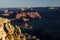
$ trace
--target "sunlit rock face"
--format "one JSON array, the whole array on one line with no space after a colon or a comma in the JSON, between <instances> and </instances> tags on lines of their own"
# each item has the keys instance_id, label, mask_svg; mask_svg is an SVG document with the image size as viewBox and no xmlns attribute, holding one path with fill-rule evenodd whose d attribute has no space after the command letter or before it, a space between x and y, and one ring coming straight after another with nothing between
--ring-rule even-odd
<instances>
[{"instance_id":1,"label":"sunlit rock face","mask_svg":"<svg viewBox=\"0 0 60 40\"><path fill-rule=\"evenodd\" d=\"M0 18L0 40L2 37L2 40L5 40L5 38L7 35L5 31L4 30L4 21L6 21L2 19L4 18Z\"/></svg>"},{"instance_id":2,"label":"sunlit rock face","mask_svg":"<svg viewBox=\"0 0 60 40\"><path fill-rule=\"evenodd\" d=\"M29 17L30 16L32 18L37 18L37 17L41 19L41 15L37 12L29 12L31 13L27 13Z\"/></svg>"},{"instance_id":3,"label":"sunlit rock face","mask_svg":"<svg viewBox=\"0 0 60 40\"><path fill-rule=\"evenodd\" d=\"M24 17L28 16L32 18L37 18L37 17L41 19L41 15L37 12L31 12L25 13L27 12L23 12L18 14L17 13L16 18Z\"/></svg>"},{"instance_id":4,"label":"sunlit rock face","mask_svg":"<svg viewBox=\"0 0 60 40\"><path fill-rule=\"evenodd\" d=\"M4 27L0 27L0 40L2 37L2 40L5 40L5 38L7 35L3 28Z\"/></svg>"},{"instance_id":5,"label":"sunlit rock face","mask_svg":"<svg viewBox=\"0 0 60 40\"><path fill-rule=\"evenodd\" d=\"M17 19L22 18L24 22L26 22L30 20L30 18L36 19L35 18L41 19L42 18L40 14L37 12L23 12L21 13L17 13L16 18Z\"/></svg>"},{"instance_id":6,"label":"sunlit rock face","mask_svg":"<svg viewBox=\"0 0 60 40\"><path fill-rule=\"evenodd\" d=\"M20 29L19 26L16 26L14 29L14 26L10 24L10 20L9 19L1 18L0 16L0 39L3 40L26 40L26 38L24 37L21 38L20 35L21 37L21 33L22 34ZM7 33L5 30L5 29L8 31Z\"/></svg>"},{"instance_id":7,"label":"sunlit rock face","mask_svg":"<svg viewBox=\"0 0 60 40\"><path fill-rule=\"evenodd\" d=\"M0 39L5 40L5 39L7 35L6 31L4 29L5 25L3 24L11 22L10 21L9 19L1 18L0 16ZM6 26L7 29L10 27ZM9 25L10 24L8 24L8 25Z\"/></svg>"}]
</instances>

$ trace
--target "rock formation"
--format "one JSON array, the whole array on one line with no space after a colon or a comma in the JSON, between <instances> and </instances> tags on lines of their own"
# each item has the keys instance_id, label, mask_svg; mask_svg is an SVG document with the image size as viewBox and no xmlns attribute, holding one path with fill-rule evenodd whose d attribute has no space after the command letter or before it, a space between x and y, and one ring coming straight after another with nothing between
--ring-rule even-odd
<instances>
[{"instance_id":1,"label":"rock formation","mask_svg":"<svg viewBox=\"0 0 60 40\"><path fill-rule=\"evenodd\" d=\"M9 19L1 18L0 18L0 39L3 40L26 40L26 38L21 32L20 28L18 26L14 27L14 26L10 24L10 20ZM23 36L22 37L22 35L23 35Z\"/></svg>"}]
</instances>

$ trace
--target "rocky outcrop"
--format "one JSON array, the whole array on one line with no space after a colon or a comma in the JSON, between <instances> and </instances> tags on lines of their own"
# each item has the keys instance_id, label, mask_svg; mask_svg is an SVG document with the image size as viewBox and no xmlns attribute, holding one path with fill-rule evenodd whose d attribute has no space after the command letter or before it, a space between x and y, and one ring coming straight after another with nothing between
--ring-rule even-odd
<instances>
[{"instance_id":1,"label":"rocky outcrop","mask_svg":"<svg viewBox=\"0 0 60 40\"><path fill-rule=\"evenodd\" d=\"M5 19L5 18L0 18L0 38L1 40L26 40L25 36L22 34L22 32L21 32L20 28L17 25L14 29L14 26L10 24L10 20L9 19ZM22 36L23 35L23 36Z\"/></svg>"}]
</instances>

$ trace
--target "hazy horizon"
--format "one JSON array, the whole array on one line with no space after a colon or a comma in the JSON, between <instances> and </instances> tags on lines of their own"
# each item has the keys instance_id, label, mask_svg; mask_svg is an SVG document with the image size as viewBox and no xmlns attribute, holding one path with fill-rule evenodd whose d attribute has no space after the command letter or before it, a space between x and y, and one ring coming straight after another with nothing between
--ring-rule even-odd
<instances>
[{"instance_id":1,"label":"hazy horizon","mask_svg":"<svg viewBox=\"0 0 60 40\"><path fill-rule=\"evenodd\" d=\"M19 7L60 7L60 0L0 0L0 8L6 8Z\"/></svg>"}]
</instances>

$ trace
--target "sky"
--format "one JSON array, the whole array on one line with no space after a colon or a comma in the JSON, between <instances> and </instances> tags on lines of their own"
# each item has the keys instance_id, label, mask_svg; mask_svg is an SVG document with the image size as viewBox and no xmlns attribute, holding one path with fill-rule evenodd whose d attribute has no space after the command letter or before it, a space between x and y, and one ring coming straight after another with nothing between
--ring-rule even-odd
<instances>
[{"instance_id":1,"label":"sky","mask_svg":"<svg viewBox=\"0 0 60 40\"><path fill-rule=\"evenodd\" d=\"M0 8L4 8L15 7L53 7L57 6L58 7L59 6L60 8L60 0L0 0Z\"/></svg>"}]
</instances>

